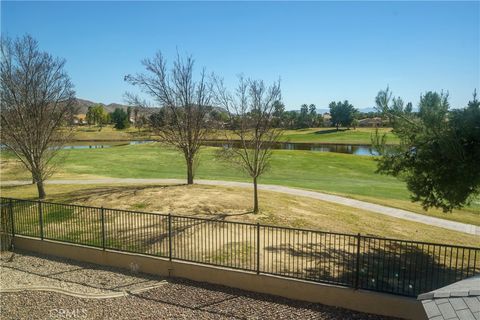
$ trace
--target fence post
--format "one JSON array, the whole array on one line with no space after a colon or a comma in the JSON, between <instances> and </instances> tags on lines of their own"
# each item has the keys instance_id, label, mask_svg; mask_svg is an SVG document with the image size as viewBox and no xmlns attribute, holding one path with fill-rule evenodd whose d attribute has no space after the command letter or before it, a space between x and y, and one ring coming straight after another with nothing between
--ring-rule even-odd
<instances>
[{"instance_id":1,"label":"fence post","mask_svg":"<svg viewBox=\"0 0 480 320\"><path fill-rule=\"evenodd\" d=\"M168 215L168 230L169 248L169 259L171 262L172 258L172 217L170 213Z\"/></svg>"},{"instance_id":2,"label":"fence post","mask_svg":"<svg viewBox=\"0 0 480 320\"><path fill-rule=\"evenodd\" d=\"M256 227L257 233L257 239L256 243L257 247L256 254L256 271L258 275L260 272L260 225L261 224L257 223L257 229Z\"/></svg>"},{"instance_id":3,"label":"fence post","mask_svg":"<svg viewBox=\"0 0 480 320\"><path fill-rule=\"evenodd\" d=\"M360 269L360 243L361 237L360 233L358 233L357 238L356 258L355 277L355 289L358 289L359 287Z\"/></svg>"},{"instance_id":4,"label":"fence post","mask_svg":"<svg viewBox=\"0 0 480 320\"><path fill-rule=\"evenodd\" d=\"M39 199L38 201L38 209L39 219L40 233L40 237L42 241L44 239L43 220L43 216L42 203Z\"/></svg>"},{"instance_id":5,"label":"fence post","mask_svg":"<svg viewBox=\"0 0 480 320\"><path fill-rule=\"evenodd\" d=\"M11 199L9 199L9 212L11 224L11 228L12 238L16 237L15 236L15 227L14 222L13 205L13 200Z\"/></svg>"},{"instance_id":6,"label":"fence post","mask_svg":"<svg viewBox=\"0 0 480 320\"><path fill-rule=\"evenodd\" d=\"M101 208L101 219L102 237L102 247L105 252L106 245L105 232L105 224L104 209L102 205Z\"/></svg>"}]
</instances>

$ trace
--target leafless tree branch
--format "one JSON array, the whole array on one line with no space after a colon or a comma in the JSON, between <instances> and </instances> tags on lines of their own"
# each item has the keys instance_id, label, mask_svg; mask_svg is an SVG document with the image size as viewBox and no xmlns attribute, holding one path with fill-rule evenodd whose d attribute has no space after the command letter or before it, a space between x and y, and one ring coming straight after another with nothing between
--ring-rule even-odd
<instances>
[{"instance_id":1,"label":"leafless tree branch","mask_svg":"<svg viewBox=\"0 0 480 320\"><path fill-rule=\"evenodd\" d=\"M275 102L281 100L280 81L275 82L267 88L263 81L247 79L240 75L238 87L233 95L226 88L222 79L214 76L215 103L229 112L229 129L226 133L225 138L228 142L228 146L219 153L220 157L238 165L253 179L254 189L254 214L259 211L258 202L257 179L268 169L273 148L283 132L282 128L275 128Z\"/></svg>"},{"instance_id":2,"label":"leafless tree branch","mask_svg":"<svg viewBox=\"0 0 480 320\"><path fill-rule=\"evenodd\" d=\"M39 50L37 41L28 35L13 41L7 38L1 38L0 93L1 102L0 123L0 135L2 143L18 157L23 164L32 175L33 180L37 185L39 198L46 198L43 183L54 171L59 158L53 159L69 139L72 130L67 126L69 114L73 107L75 95L72 84L69 77L64 70L65 60L59 59Z\"/></svg>"},{"instance_id":3,"label":"leafless tree branch","mask_svg":"<svg viewBox=\"0 0 480 320\"><path fill-rule=\"evenodd\" d=\"M125 76L125 80L131 84L138 87L157 102L162 107L162 121L152 123L154 129L165 142L181 151L185 158L187 166L187 183L192 185L198 158L198 152L211 127L207 116L211 108L212 87L206 76L205 69L200 74L199 80L195 80L193 75L194 61L190 55L183 59L178 53L171 69L167 71L167 62L160 52L152 59L144 59L142 63L148 72ZM129 94L130 104L146 106L146 102L137 96Z\"/></svg>"}]
</instances>

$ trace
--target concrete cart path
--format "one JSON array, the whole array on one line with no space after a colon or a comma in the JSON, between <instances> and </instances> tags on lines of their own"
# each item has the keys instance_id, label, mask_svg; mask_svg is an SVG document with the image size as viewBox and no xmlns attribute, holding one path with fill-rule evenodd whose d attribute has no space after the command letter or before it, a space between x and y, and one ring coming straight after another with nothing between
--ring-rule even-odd
<instances>
[{"instance_id":1,"label":"concrete cart path","mask_svg":"<svg viewBox=\"0 0 480 320\"><path fill-rule=\"evenodd\" d=\"M258 186L259 190L265 190L306 197L334 203L365 210L393 217L448 229L474 235L480 235L480 226L477 226L419 214L404 210L353 199L335 195L283 186L260 184ZM122 184L158 184L184 184L186 180L180 179L145 179L123 178L103 178L101 179L69 180L47 180L45 184L113 184L117 183ZM201 180L195 180L195 184L238 187L251 188L253 184L244 182L212 180ZM30 184L31 181L18 181L0 181L1 185L19 185Z\"/></svg>"}]
</instances>

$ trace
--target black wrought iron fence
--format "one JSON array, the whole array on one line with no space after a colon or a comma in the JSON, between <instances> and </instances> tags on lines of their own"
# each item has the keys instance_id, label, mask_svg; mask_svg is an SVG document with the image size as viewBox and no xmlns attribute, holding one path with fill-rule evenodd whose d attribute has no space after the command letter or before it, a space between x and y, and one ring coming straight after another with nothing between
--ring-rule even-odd
<instances>
[{"instance_id":1,"label":"black wrought iron fence","mask_svg":"<svg viewBox=\"0 0 480 320\"><path fill-rule=\"evenodd\" d=\"M0 202L0 250L7 250L11 247L12 243L13 227L12 222L13 224L12 208L9 204L8 200L2 198Z\"/></svg>"},{"instance_id":2,"label":"black wrought iron fence","mask_svg":"<svg viewBox=\"0 0 480 320\"><path fill-rule=\"evenodd\" d=\"M8 215L11 222L2 227L2 231L10 236L21 235L85 245L106 249L137 253L178 260L188 261L317 282L328 283L407 296L415 296L480 273L480 248L468 247L391 239L368 236L328 232L210 219L65 204L5 198L1 198L2 220Z\"/></svg>"}]
</instances>

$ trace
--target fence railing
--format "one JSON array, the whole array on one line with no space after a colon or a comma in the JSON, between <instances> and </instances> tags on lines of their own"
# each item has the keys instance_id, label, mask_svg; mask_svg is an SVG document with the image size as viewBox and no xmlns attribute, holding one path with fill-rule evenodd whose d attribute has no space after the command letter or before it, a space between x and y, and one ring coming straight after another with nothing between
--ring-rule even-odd
<instances>
[{"instance_id":1,"label":"fence railing","mask_svg":"<svg viewBox=\"0 0 480 320\"><path fill-rule=\"evenodd\" d=\"M415 296L480 273L480 248L467 247L391 239L360 235L336 233L220 220L75 205L5 198L1 198L2 233L10 236L21 235L91 246L105 249L137 253L178 260L194 262L311 281L334 284L407 296Z\"/></svg>"}]
</instances>

